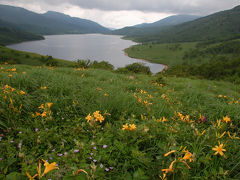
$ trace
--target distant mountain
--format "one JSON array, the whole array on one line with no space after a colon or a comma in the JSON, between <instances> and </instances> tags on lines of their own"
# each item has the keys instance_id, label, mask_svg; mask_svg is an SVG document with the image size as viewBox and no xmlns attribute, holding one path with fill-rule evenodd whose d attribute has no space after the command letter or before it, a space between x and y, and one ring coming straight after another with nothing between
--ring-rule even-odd
<instances>
[{"instance_id":1,"label":"distant mountain","mask_svg":"<svg viewBox=\"0 0 240 180\"><path fill-rule=\"evenodd\" d=\"M60 13L51 11L44 14L40 14L29 11L23 8L10 6L6 5L0 5L0 20L4 20L6 22L13 24L18 28L24 31L27 31L32 33L45 35L50 34L67 34L72 33L70 34L77 33L106 33L110 31L110 30L102 26L95 22L89 20L71 17L67 15Z\"/></svg>"},{"instance_id":2,"label":"distant mountain","mask_svg":"<svg viewBox=\"0 0 240 180\"><path fill-rule=\"evenodd\" d=\"M114 34L123 35L129 35L127 36L136 35L145 35L158 32L168 27L180 24L191 21L201 17L197 16L189 15L173 15L175 16L170 16L166 18L160 20L153 23L146 23L140 24L133 26L126 27L121 29L114 30L112 33Z\"/></svg>"},{"instance_id":3,"label":"distant mountain","mask_svg":"<svg viewBox=\"0 0 240 180\"><path fill-rule=\"evenodd\" d=\"M198 18L200 18L200 16L189 15L185 15L181 14L183 15L176 15L170 16L160 20L153 23L142 23L144 24L135 25L135 27L143 28L146 27L154 27L167 26L171 26L181 24L187 22L192 21Z\"/></svg>"},{"instance_id":4,"label":"distant mountain","mask_svg":"<svg viewBox=\"0 0 240 180\"><path fill-rule=\"evenodd\" d=\"M134 40L141 42L146 42L153 41L162 43L169 42L180 42L203 41L214 41L225 40L229 39L240 38L240 5L232 9L223 11L204 17L188 22L164 29L159 31L146 34L142 34L130 35Z\"/></svg>"}]
</instances>

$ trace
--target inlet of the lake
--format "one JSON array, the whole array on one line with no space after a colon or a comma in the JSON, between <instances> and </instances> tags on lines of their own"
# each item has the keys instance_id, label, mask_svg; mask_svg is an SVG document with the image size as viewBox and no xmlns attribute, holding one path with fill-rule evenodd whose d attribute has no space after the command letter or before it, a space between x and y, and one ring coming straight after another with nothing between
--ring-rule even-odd
<instances>
[{"instance_id":1,"label":"inlet of the lake","mask_svg":"<svg viewBox=\"0 0 240 180\"><path fill-rule=\"evenodd\" d=\"M34 41L30 41L12 45L7 46L10 48L22 51L32 52L37 53L43 55L47 55L52 56L56 58L68 60L75 61L79 59L84 60L90 59L92 62L93 60L100 61L107 61L111 64L116 68L125 66L132 63L137 62L144 63L145 66L149 66L151 71L155 73L162 71L164 69L164 65L152 63L145 61L128 57L124 53L124 49L136 44L133 41L121 39L121 36L110 35L96 34L82 34L74 35L70 35L56 35L44 36L45 40Z\"/></svg>"}]
</instances>

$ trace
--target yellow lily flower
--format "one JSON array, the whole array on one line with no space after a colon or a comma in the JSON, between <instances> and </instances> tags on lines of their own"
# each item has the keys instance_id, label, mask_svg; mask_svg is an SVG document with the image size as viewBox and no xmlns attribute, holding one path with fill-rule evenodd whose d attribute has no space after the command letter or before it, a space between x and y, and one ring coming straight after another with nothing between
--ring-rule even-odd
<instances>
[{"instance_id":1,"label":"yellow lily flower","mask_svg":"<svg viewBox=\"0 0 240 180\"><path fill-rule=\"evenodd\" d=\"M173 150L169 152L165 154L164 153L164 157L166 157L171 154L177 151L175 150Z\"/></svg>"},{"instance_id":2,"label":"yellow lily flower","mask_svg":"<svg viewBox=\"0 0 240 180\"><path fill-rule=\"evenodd\" d=\"M26 174L28 176L29 180L35 180L33 179L39 175L37 174L36 174L32 177L27 171Z\"/></svg>"},{"instance_id":3,"label":"yellow lily flower","mask_svg":"<svg viewBox=\"0 0 240 180\"><path fill-rule=\"evenodd\" d=\"M219 146L216 145L216 146L211 149L217 152L214 153L214 155L220 154L221 156L225 156L224 155L223 151L226 151L226 149L223 149L223 147L224 145L219 143Z\"/></svg>"},{"instance_id":4,"label":"yellow lily flower","mask_svg":"<svg viewBox=\"0 0 240 180\"><path fill-rule=\"evenodd\" d=\"M129 124L129 130L131 131L136 129L136 125L134 124Z\"/></svg>"},{"instance_id":5,"label":"yellow lily flower","mask_svg":"<svg viewBox=\"0 0 240 180\"><path fill-rule=\"evenodd\" d=\"M123 125L122 131L123 130L128 130L129 129L128 124L127 124Z\"/></svg>"},{"instance_id":6,"label":"yellow lily flower","mask_svg":"<svg viewBox=\"0 0 240 180\"><path fill-rule=\"evenodd\" d=\"M231 121L231 120L228 116L224 116L226 117L223 117L223 121L227 123Z\"/></svg>"},{"instance_id":7,"label":"yellow lily flower","mask_svg":"<svg viewBox=\"0 0 240 180\"><path fill-rule=\"evenodd\" d=\"M86 119L88 123L91 121L92 117L90 114L90 112L87 117L84 118Z\"/></svg>"},{"instance_id":8,"label":"yellow lily flower","mask_svg":"<svg viewBox=\"0 0 240 180\"><path fill-rule=\"evenodd\" d=\"M56 167L56 162L54 162L50 164L46 161L42 159L42 160L44 163L45 169L42 175L42 176L55 169L59 169L60 168Z\"/></svg>"}]
</instances>

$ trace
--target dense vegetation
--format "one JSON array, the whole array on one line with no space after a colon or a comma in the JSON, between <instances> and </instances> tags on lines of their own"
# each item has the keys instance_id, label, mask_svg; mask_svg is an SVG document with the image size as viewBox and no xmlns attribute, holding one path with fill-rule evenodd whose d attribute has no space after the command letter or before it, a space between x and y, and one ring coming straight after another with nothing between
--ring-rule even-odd
<instances>
[{"instance_id":1,"label":"dense vegetation","mask_svg":"<svg viewBox=\"0 0 240 180\"><path fill-rule=\"evenodd\" d=\"M125 50L130 57L147 59L152 62L166 64L169 66L169 69L165 72L170 75L185 76L195 76L208 79L215 79L219 80L222 79L234 82L236 83L240 83L240 40L233 40L215 43L217 42L185 43L177 43L163 44L149 43L147 44L134 46Z\"/></svg>"},{"instance_id":2,"label":"dense vegetation","mask_svg":"<svg viewBox=\"0 0 240 180\"><path fill-rule=\"evenodd\" d=\"M82 179L126 179L130 180L149 179L238 179L240 175L240 130L240 114L239 110L240 96L240 40L219 41L221 33L226 32L224 39L229 39L230 28L233 36L237 34L236 27L231 24L237 20L232 15L238 16L239 6L232 10L221 12L193 22L193 27L190 22L177 26L181 31L182 27L189 28L190 36L178 33L166 41L176 41L176 43L157 44L158 36L141 37L143 41L155 41L126 49L127 54L132 57L145 59L159 63L167 64L169 68L164 72L152 76L149 68L137 63L115 70L113 66L107 62L101 62L86 60L79 60L71 62L37 54L17 51L0 46L0 178L9 180L16 179L63 179L67 180ZM202 29L195 31L199 34L200 40L211 39L213 41L177 43L179 41L189 41L193 41L195 36L191 28L206 25L207 20L209 25L215 24L216 28L208 26L209 33L201 37ZM15 24L7 23L9 28L0 28L7 33L14 30L13 41L20 37L28 39L28 35L21 31L14 31ZM54 12L43 15L50 15L57 19L70 18ZM38 16L20 8L19 11L29 13L28 19ZM33 30L38 26L23 26ZM11 37L6 34L1 37L5 42L4 38ZM175 31L169 30L170 35Z\"/></svg>"},{"instance_id":3,"label":"dense vegetation","mask_svg":"<svg viewBox=\"0 0 240 180\"><path fill-rule=\"evenodd\" d=\"M237 179L239 175L239 148L240 144L239 135L239 86L224 82L157 76L119 74L104 70L77 68L70 68L18 65L1 65L0 72L0 177L8 179L26 179L28 173L29 178L35 175L44 179L104 179L157 179L166 176L170 179L202 179ZM38 164L42 164L42 171L37 171Z\"/></svg>"},{"instance_id":4,"label":"dense vegetation","mask_svg":"<svg viewBox=\"0 0 240 180\"><path fill-rule=\"evenodd\" d=\"M240 5L232 9L220 12L188 22L171 27L160 31L156 33L150 33L142 35L130 35L130 37L136 41L141 42L157 42L161 43L172 42L184 42L205 41L214 40L216 41L229 39L240 38L240 25L239 21L240 17Z\"/></svg>"},{"instance_id":5,"label":"dense vegetation","mask_svg":"<svg viewBox=\"0 0 240 180\"><path fill-rule=\"evenodd\" d=\"M24 41L36 40L40 40L44 38L42 36L33 34L18 30L9 28L1 27L0 28L0 45L5 45L14 43L18 43Z\"/></svg>"}]
</instances>

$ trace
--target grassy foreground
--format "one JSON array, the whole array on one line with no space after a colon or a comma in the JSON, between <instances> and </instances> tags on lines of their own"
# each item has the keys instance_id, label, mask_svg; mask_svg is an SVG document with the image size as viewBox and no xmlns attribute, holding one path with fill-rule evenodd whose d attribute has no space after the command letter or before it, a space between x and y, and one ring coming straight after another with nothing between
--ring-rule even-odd
<instances>
[{"instance_id":1,"label":"grassy foreground","mask_svg":"<svg viewBox=\"0 0 240 180\"><path fill-rule=\"evenodd\" d=\"M28 174L29 178L35 175L36 179L147 179L238 179L240 175L240 136L239 132L240 122L239 101L240 95L239 86L224 82L182 78L139 75L123 75L104 70L92 69L57 68L40 66L16 65L0 65L0 179L26 179ZM40 163L42 171L38 168Z\"/></svg>"}]
</instances>

